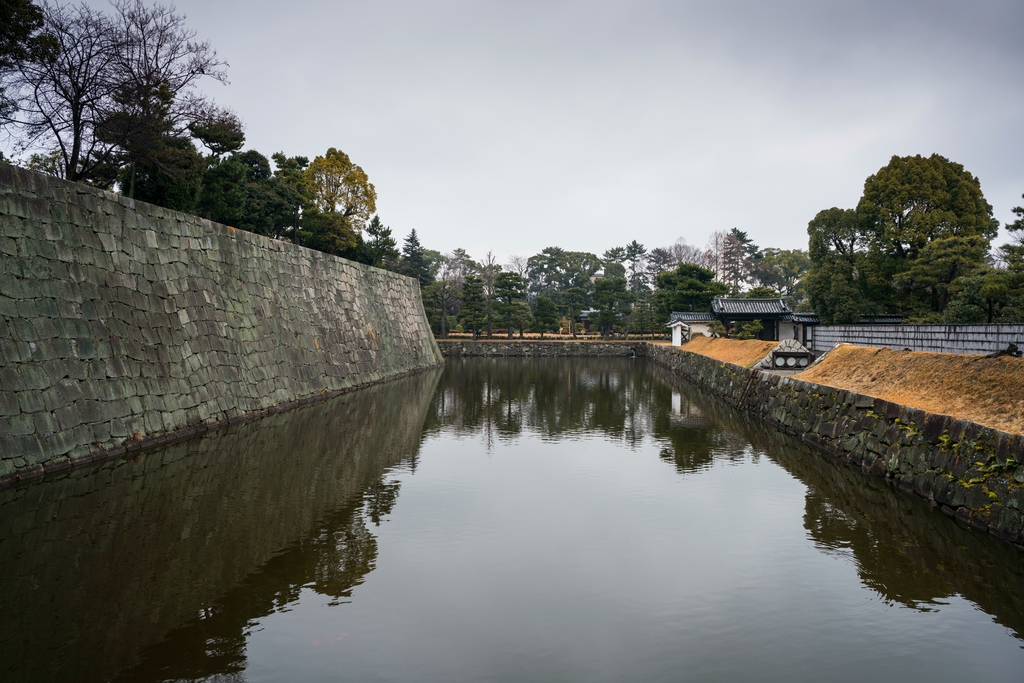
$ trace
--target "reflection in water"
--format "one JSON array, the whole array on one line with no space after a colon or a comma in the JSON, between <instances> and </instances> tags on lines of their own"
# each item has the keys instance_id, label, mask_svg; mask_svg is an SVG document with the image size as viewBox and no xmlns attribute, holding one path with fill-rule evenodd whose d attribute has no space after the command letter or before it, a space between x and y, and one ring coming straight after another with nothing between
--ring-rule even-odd
<instances>
[{"instance_id":1,"label":"reflection in water","mask_svg":"<svg viewBox=\"0 0 1024 683\"><path fill-rule=\"evenodd\" d=\"M685 395L686 387L676 375L641 359L624 360L563 358L500 359L450 359L425 425L428 433L448 432L462 436L482 434L489 447L497 439L513 439L526 431L555 441L599 433L635 448L651 437L662 444L661 457L675 464L678 472L695 472L711 465L714 458L737 459L746 453L747 443L717 423L706 420L696 406Z\"/></svg>"},{"instance_id":2,"label":"reflection in water","mask_svg":"<svg viewBox=\"0 0 1024 683\"><path fill-rule=\"evenodd\" d=\"M173 631L161 642L146 649L140 664L122 676L125 681L190 680L243 672L246 666L246 641L256 620L282 610L297 601L302 590L309 589L330 599L327 604L338 605L350 598L354 587L362 583L366 575L374 569L377 553L377 541L368 524L379 526L380 520L390 512L397 499L398 485L380 478L368 486L367 493L334 512L305 538L274 557L224 596L203 607L198 618Z\"/></svg>"},{"instance_id":3,"label":"reflection in water","mask_svg":"<svg viewBox=\"0 0 1024 683\"><path fill-rule=\"evenodd\" d=\"M398 488L382 479L386 469L416 456L425 412L440 373L439 369L226 429L129 460L112 461L64 479L0 493L0 654L0 678L6 681L105 680L136 664L140 668L129 677L144 680L187 679L242 670L245 660L245 638L250 621L290 603L304 584L338 602L373 568L377 547L367 525L390 513Z\"/></svg>"},{"instance_id":4,"label":"reflection in water","mask_svg":"<svg viewBox=\"0 0 1024 683\"><path fill-rule=\"evenodd\" d=\"M294 649L294 624L274 632L281 618L329 611L360 631L360 646L315 651L328 662L324 678L426 680L453 662L477 661L476 678L487 677L502 661L505 681L535 678L615 678L614 662L641 662L667 681L686 670L696 679L730 678L737 647L761 648L778 634L828 653L830 627L858 649L857 626L877 630L877 621L854 622L851 613L806 632L803 586L772 583L771 563L788 552L783 577L831 556L857 571L837 572L830 594L849 596L847 583L866 587L890 604L927 612L961 595L1020 638L1024 632L1024 565L1018 552L958 526L917 499L901 493L693 389L676 376L641 359L460 359L440 371L415 376L254 422L59 480L0 494L0 678L6 681L87 680L145 681L301 678L317 640ZM802 546L775 548L733 535L743 518L723 481L796 512L790 524ZM594 464L644 472L628 482L639 495L614 498ZM763 593L799 618L772 612L760 622L756 611L720 609L745 590L744 607ZM253 646L256 636L285 655L274 672L251 670L268 655ZM480 581L489 576L523 591L504 604ZM562 525L605 526L577 549ZM584 649L619 620L619 648ZM555 450L583 455L548 470L516 470L520 462L541 469ZM519 456L493 459L500 476L477 456L481 451ZM617 459L620 446L637 455L651 453L649 469L639 458ZM316 636L337 645L349 626ZM700 573L704 557L734 560ZM532 593L554 613L528 611ZM796 660L787 677L812 681ZM772 634L743 631L755 623L771 623ZM666 585L644 585L665 566ZM524 638L548 624L551 630L535 643ZM712 669L689 669L706 652ZM430 577L426 586L404 589L419 576ZM542 566L534 583L517 581ZM504 625L492 641L477 638ZM764 543L784 543L786 530ZM597 435L605 444L579 446ZM366 612L383 611L378 625ZM403 623L417 634L402 638ZM568 520L544 516L554 509Z\"/></svg>"},{"instance_id":5,"label":"reflection in water","mask_svg":"<svg viewBox=\"0 0 1024 683\"><path fill-rule=\"evenodd\" d=\"M773 429L718 400L691 391L688 400L720 425L741 437L806 485L804 526L821 551L854 561L863 584L887 601L924 612L958 595L970 600L1024 641L1024 558L1019 551L988 536L961 527L921 499L893 489L881 478L871 477L837 459Z\"/></svg>"}]
</instances>

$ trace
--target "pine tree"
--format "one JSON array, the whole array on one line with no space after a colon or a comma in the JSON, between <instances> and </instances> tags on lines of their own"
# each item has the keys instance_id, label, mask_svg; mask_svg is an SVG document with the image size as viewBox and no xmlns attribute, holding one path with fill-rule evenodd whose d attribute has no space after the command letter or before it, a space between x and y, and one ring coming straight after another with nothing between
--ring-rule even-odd
<instances>
[{"instance_id":1,"label":"pine tree","mask_svg":"<svg viewBox=\"0 0 1024 683\"><path fill-rule=\"evenodd\" d=\"M418 279L422 288L434 281L425 255L425 251L418 238L414 228L404 240L402 252L402 258L399 270L402 274Z\"/></svg>"},{"instance_id":2,"label":"pine tree","mask_svg":"<svg viewBox=\"0 0 1024 683\"><path fill-rule=\"evenodd\" d=\"M463 285L461 317L464 328L472 331L474 338L478 338L480 330L485 322L485 310L486 306L482 279L476 275L470 274L465 277Z\"/></svg>"},{"instance_id":3,"label":"pine tree","mask_svg":"<svg viewBox=\"0 0 1024 683\"><path fill-rule=\"evenodd\" d=\"M396 241L392 236L392 232L390 228L382 223L378 215L374 215L367 225L366 232L369 237L367 243L373 258L373 266L393 270L399 265L400 256Z\"/></svg>"}]
</instances>

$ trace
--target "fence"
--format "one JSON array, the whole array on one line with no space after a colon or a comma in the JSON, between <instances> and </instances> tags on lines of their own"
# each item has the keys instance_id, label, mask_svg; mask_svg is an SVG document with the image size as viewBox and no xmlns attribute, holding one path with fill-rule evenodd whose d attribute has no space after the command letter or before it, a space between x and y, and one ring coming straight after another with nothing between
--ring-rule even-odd
<instances>
[{"instance_id":1,"label":"fence","mask_svg":"<svg viewBox=\"0 0 1024 683\"><path fill-rule=\"evenodd\" d=\"M1011 342L1024 350L1024 324L990 324L986 325L851 325L817 326L809 328L808 348L817 353L824 352L839 342L859 345L936 352L967 354L987 354L1006 349Z\"/></svg>"}]
</instances>

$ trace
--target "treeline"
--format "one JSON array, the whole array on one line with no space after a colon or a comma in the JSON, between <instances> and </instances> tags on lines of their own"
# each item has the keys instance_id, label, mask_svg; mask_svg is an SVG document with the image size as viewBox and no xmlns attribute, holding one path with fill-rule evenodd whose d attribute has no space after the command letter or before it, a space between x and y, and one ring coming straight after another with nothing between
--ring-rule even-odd
<instances>
[{"instance_id":1,"label":"treeline","mask_svg":"<svg viewBox=\"0 0 1024 683\"><path fill-rule=\"evenodd\" d=\"M935 154L928 156L893 157L888 164L866 180L862 197L855 209L830 208L817 214L808 226L811 266L804 283L811 305L824 323L853 322L863 316L900 313L909 323L995 323L1024 321L1024 207L1013 208L1018 220L1006 226L1013 241L993 249L999 225L983 195L979 180L957 163Z\"/></svg>"},{"instance_id":2,"label":"treeline","mask_svg":"<svg viewBox=\"0 0 1024 683\"><path fill-rule=\"evenodd\" d=\"M399 269L421 279L425 307L437 334L445 336L452 330L492 336L497 328L511 337L515 333L560 331L575 335L581 331L583 316L590 322L590 330L602 333L661 334L672 311L707 311L714 296L743 296L753 298L787 298L795 308L805 304L800 281L810 264L806 252L798 250L760 249L744 231L736 229L713 234L703 249L679 240L673 245L649 249L636 241L606 250L602 255L551 246L529 257L515 256L500 264L491 251L476 261L462 248L447 254L425 251L414 236L404 244Z\"/></svg>"}]
</instances>

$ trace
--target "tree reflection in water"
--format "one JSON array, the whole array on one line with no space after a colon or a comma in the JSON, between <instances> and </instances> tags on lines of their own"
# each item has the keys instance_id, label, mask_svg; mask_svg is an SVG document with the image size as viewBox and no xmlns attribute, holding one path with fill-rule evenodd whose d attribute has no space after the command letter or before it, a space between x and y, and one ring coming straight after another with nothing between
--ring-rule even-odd
<instances>
[{"instance_id":1,"label":"tree reflection in water","mask_svg":"<svg viewBox=\"0 0 1024 683\"><path fill-rule=\"evenodd\" d=\"M747 443L715 421L706 419L701 411L689 398L689 388L675 375L641 359L500 359L450 359L428 414L425 433L445 431L461 437L482 433L489 447L494 439L510 440L527 431L550 441L575 440L598 433L635 449L649 437L662 445L661 458L674 464L679 473L695 472L710 466L715 458L739 460L748 452Z\"/></svg>"},{"instance_id":2,"label":"tree reflection in water","mask_svg":"<svg viewBox=\"0 0 1024 683\"><path fill-rule=\"evenodd\" d=\"M228 594L202 609L198 618L191 623L170 633L164 641L148 649L141 664L124 675L123 680L193 680L236 675L239 682L246 667L246 645L253 628L261 618L287 609L298 600L303 590L311 590L330 599L328 604L336 605L346 601L374 568L377 556L377 540L370 527L378 527L397 502L400 484L396 481L389 481L385 475L369 486L362 498L335 512L306 538L280 553Z\"/></svg>"},{"instance_id":3,"label":"tree reflection in water","mask_svg":"<svg viewBox=\"0 0 1024 683\"><path fill-rule=\"evenodd\" d=\"M821 551L855 564L862 583L888 602L923 611L932 610L958 595L976 604L1020 639L1024 640L1024 559L1021 552L985 534L962 528L924 500L894 489L882 479L870 476L840 460L773 429L714 398L692 391L688 398L708 419L735 434L806 485L804 524L809 536Z\"/></svg>"}]
</instances>

